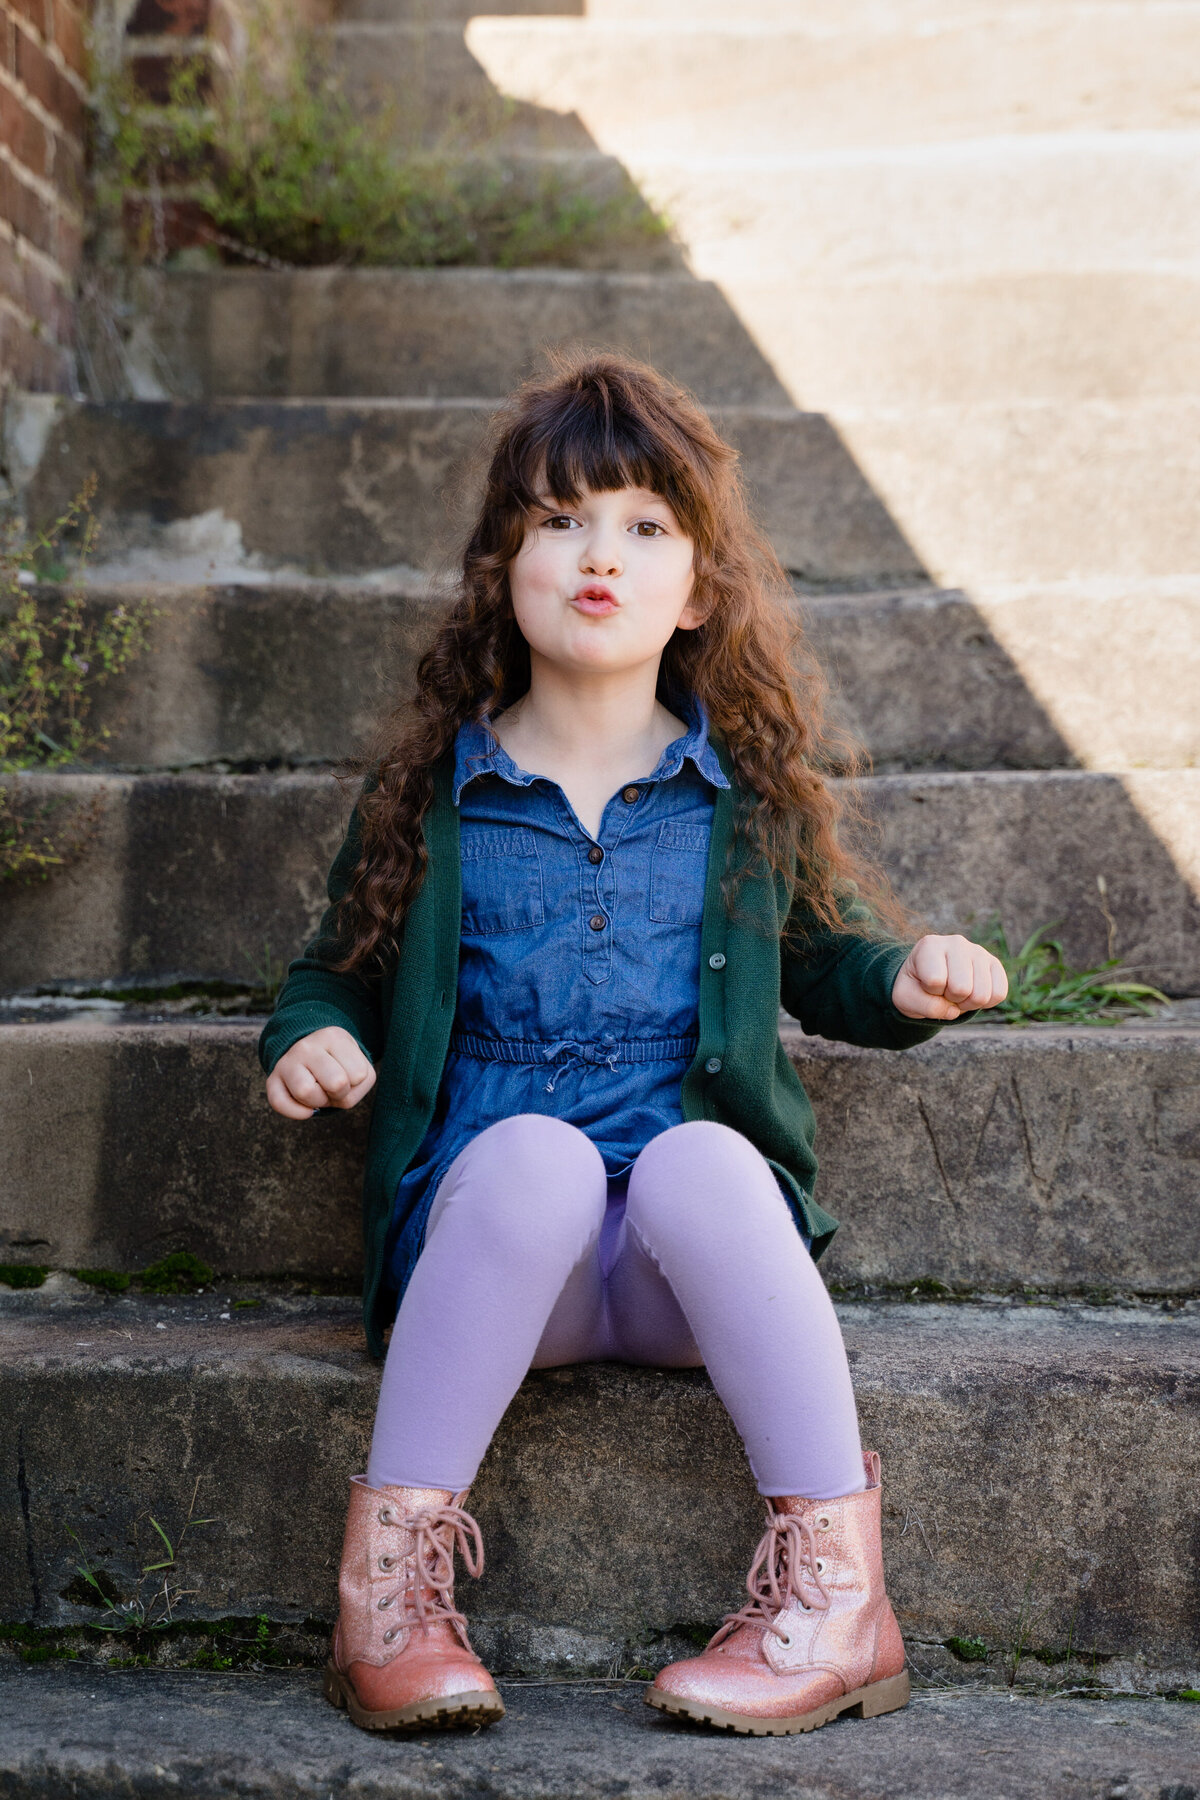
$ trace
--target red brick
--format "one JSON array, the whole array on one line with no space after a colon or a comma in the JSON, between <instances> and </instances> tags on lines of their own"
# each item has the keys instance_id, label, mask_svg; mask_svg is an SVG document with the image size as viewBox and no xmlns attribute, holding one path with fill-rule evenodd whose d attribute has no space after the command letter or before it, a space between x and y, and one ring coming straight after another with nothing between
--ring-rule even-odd
<instances>
[{"instance_id":1,"label":"red brick","mask_svg":"<svg viewBox=\"0 0 1200 1800\"><path fill-rule=\"evenodd\" d=\"M49 38L51 27L53 0L0 0L5 11L28 26L44 41Z\"/></svg>"},{"instance_id":2,"label":"red brick","mask_svg":"<svg viewBox=\"0 0 1200 1800\"><path fill-rule=\"evenodd\" d=\"M40 176L47 177L53 175L54 147L52 138L21 96L0 75L0 142L9 148L17 160Z\"/></svg>"},{"instance_id":3,"label":"red brick","mask_svg":"<svg viewBox=\"0 0 1200 1800\"><path fill-rule=\"evenodd\" d=\"M54 221L50 210L42 199L19 175L12 164L0 163L0 216L8 220L19 237L24 237L37 248L53 255L54 233Z\"/></svg>"},{"instance_id":4,"label":"red brick","mask_svg":"<svg viewBox=\"0 0 1200 1800\"><path fill-rule=\"evenodd\" d=\"M0 308L0 365L21 386L34 391L69 392L72 386L73 357L66 344L57 344L33 332L6 308Z\"/></svg>"},{"instance_id":5,"label":"red brick","mask_svg":"<svg viewBox=\"0 0 1200 1800\"><path fill-rule=\"evenodd\" d=\"M81 77L85 75L86 51L83 22L75 7L65 4L65 0L54 0L53 40L68 68Z\"/></svg>"},{"instance_id":6,"label":"red brick","mask_svg":"<svg viewBox=\"0 0 1200 1800\"><path fill-rule=\"evenodd\" d=\"M181 55L135 54L130 64L139 92L154 103L165 104L170 101L172 79L185 60ZM212 71L208 56L199 57L199 73L196 88L196 95L203 100L211 91ZM193 61L190 55L186 61Z\"/></svg>"},{"instance_id":7,"label":"red brick","mask_svg":"<svg viewBox=\"0 0 1200 1800\"><path fill-rule=\"evenodd\" d=\"M15 71L17 78L40 103L77 138L82 134L84 118L84 102L67 78L54 64L26 29L16 31Z\"/></svg>"},{"instance_id":8,"label":"red brick","mask_svg":"<svg viewBox=\"0 0 1200 1800\"><path fill-rule=\"evenodd\" d=\"M72 219L60 213L55 217L52 255L64 273L73 277L77 271L81 260L83 239L82 227Z\"/></svg>"}]
</instances>

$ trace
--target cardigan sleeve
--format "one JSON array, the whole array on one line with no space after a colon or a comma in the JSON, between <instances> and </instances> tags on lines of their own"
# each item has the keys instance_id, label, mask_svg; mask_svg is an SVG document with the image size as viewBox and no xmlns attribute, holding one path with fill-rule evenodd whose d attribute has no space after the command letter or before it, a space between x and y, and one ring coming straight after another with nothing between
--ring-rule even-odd
<instances>
[{"instance_id":1,"label":"cardigan sleeve","mask_svg":"<svg viewBox=\"0 0 1200 1800\"><path fill-rule=\"evenodd\" d=\"M854 923L870 924L870 915L862 903L851 899L842 912L848 929L805 926L793 909L794 932L781 941L781 1001L786 1011L798 1020L806 1033L870 1048L905 1049L927 1041L941 1030L944 1022L910 1020L892 1004L891 994L898 972L912 946L852 929Z\"/></svg>"},{"instance_id":2,"label":"cardigan sleeve","mask_svg":"<svg viewBox=\"0 0 1200 1800\"><path fill-rule=\"evenodd\" d=\"M384 1033L378 980L369 981L354 973L336 973L328 964L340 958L336 906L348 887L362 850L359 806L355 805L341 846L326 878L328 903L315 936L289 967L272 1015L260 1035L257 1054L267 1075L293 1043L318 1030L335 1025L349 1031L372 1062L378 1060L383 1048Z\"/></svg>"}]
</instances>

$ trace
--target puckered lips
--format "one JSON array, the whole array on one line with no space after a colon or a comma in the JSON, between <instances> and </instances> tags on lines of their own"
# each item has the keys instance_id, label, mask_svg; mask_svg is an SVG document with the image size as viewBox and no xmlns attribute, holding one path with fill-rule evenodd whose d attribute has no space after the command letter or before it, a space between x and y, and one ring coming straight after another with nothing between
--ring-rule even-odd
<instances>
[{"instance_id":1,"label":"puckered lips","mask_svg":"<svg viewBox=\"0 0 1200 1800\"><path fill-rule=\"evenodd\" d=\"M572 605L578 610L589 616L603 616L616 610L619 605L617 598L608 587L602 584L590 583L580 589L572 599Z\"/></svg>"}]
</instances>

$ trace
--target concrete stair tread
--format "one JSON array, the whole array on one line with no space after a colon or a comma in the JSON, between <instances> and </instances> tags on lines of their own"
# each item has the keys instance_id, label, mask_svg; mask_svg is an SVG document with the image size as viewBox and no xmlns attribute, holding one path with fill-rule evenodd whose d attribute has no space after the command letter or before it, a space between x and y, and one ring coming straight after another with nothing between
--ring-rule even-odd
<instances>
[{"instance_id":1,"label":"concrete stair tread","mask_svg":"<svg viewBox=\"0 0 1200 1800\"><path fill-rule=\"evenodd\" d=\"M526 373L545 343L569 341L625 347L686 384L707 404L788 401L786 383L811 406L996 402L1024 396L1069 400L1171 396L1200 389L1200 352L1192 329L1200 277L1181 273L1096 269L969 276L910 274L907 279L793 281L781 292L738 283L738 312L715 284L678 272L651 274L550 269L315 269L284 272L233 268L210 271L142 271L132 290L137 316L111 391L141 397L416 394L426 396L504 394ZM784 364L773 368L751 333L784 351ZM105 369L106 343L92 345L93 368Z\"/></svg>"},{"instance_id":2,"label":"concrete stair tread","mask_svg":"<svg viewBox=\"0 0 1200 1800\"><path fill-rule=\"evenodd\" d=\"M218 1800L234 1790L250 1799L326 1800L330 1793L378 1800L402 1790L412 1800L450 1800L483 1790L496 1800L604 1800L618 1789L627 1800L765 1800L785 1787L825 1800L974 1800L1001 1779L1006 1800L1075 1800L1084 1792L1148 1800L1188 1790L1200 1752L1200 1711L1164 1701L1037 1699L1000 1691L952 1695L919 1690L906 1710L869 1723L842 1722L808 1737L740 1740L675 1725L643 1704L638 1683L500 1684L508 1716L486 1733L397 1737L359 1732L322 1699L316 1673L194 1674L162 1671L110 1672L87 1668L0 1669L0 1702L7 1722L0 1774L11 1800L48 1800L66 1790L88 1800L134 1791L149 1800L178 1795Z\"/></svg>"},{"instance_id":3,"label":"concrete stair tread","mask_svg":"<svg viewBox=\"0 0 1200 1800\"><path fill-rule=\"evenodd\" d=\"M1200 1000L1171 1007L1169 1020L1110 1027L961 1025L903 1057L805 1038L789 1020L781 1035L817 1110L821 1197L843 1224L821 1267L834 1288L908 1292L912 1284L1000 1294L1022 1285L1031 1291L1185 1296L1196 1291L1200 1254L1200 1210L1193 1206L1200 1089ZM255 1047L263 1019L179 1016L197 999L169 999L159 1011L150 1003L42 998L0 1007L0 1045L0 1113L10 1119L0 1214L0 1262L135 1272L177 1249L191 1251L227 1278L356 1283L361 1267L360 1186L370 1104L297 1127L268 1109ZM60 1129L63 1092L72 1094L73 1130Z\"/></svg>"},{"instance_id":4,"label":"concrete stair tread","mask_svg":"<svg viewBox=\"0 0 1200 1800\"><path fill-rule=\"evenodd\" d=\"M781 405L726 406L714 415L742 457L752 501L784 565L814 583L875 586L933 578L945 582L1168 578L1200 571L1200 535L1194 505L1200 396L1116 402L1022 400L980 408L953 405L847 408L832 417ZM77 403L37 395L13 398L6 433L9 462L32 520L56 518L94 470L101 475L95 506L101 565L123 564L134 578L153 579L160 559L209 557L215 567L343 572L446 567L456 555L481 475L484 444L497 401L460 395L435 402L410 396Z\"/></svg>"},{"instance_id":5,"label":"concrete stair tread","mask_svg":"<svg viewBox=\"0 0 1200 1800\"><path fill-rule=\"evenodd\" d=\"M1198 1686L1190 1524L1180 1500L1200 1476L1200 1322L1196 1308L854 1304L840 1308L866 1442L882 1452L888 1582L905 1635L932 1652L954 1635L1047 1651L1070 1680L1089 1660L1126 1685ZM237 1309L235 1289L178 1300L81 1298L59 1291L5 1296L0 1315L0 1431L24 1475L0 1496L0 1547L11 1561L10 1614L58 1629L95 1618L73 1587L82 1548L125 1593L150 1555L139 1550L139 1519L179 1528L191 1505L207 1520L180 1554L178 1619L266 1615L281 1621L331 1616L347 1474L363 1465L379 1374L363 1353L354 1300L271 1300ZM489 1550L485 1577L465 1598L479 1650L500 1670L597 1672L637 1646L660 1661L678 1654L683 1620L710 1626L739 1593L762 1514L734 1428L703 1373L603 1364L533 1373L512 1400L471 1493Z\"/></svg>"},{"instance_id":6,"label":"concrete stair tread","mask_svg":"<svg viewBox=\"0 0 1200 1800\"><path fill-rule=\"evenodd\" d=\"M139 982L184 978L245 983L266 955L285 965L308 937L325 907L324 882L352 800L327 773L300 771L239 775L192 772L153 775L25 773L5 778L22 807L56 806L63 842L78 846L50 883L15 884L7 900L4 987L13 992L49 982ZM1200 836L1200 769L1149 770L1107 774L1082 769L879 775L861 786L864 804L881 828L880 854L905 902L933 930L979 929L998 911L1015 947L1028 932L1056 921L1070 962L1093 968L1110 955L1111 931L1124 966L1175 995L1200 993Z\"/></svg>"},{"instance_id":7,"label":"concrete stair tread","mask_svg":"<svg viewBox=\"0 0 1200 1800\"><path fill-rule=\"evenodd\" d=\"M1200 599L1200 579L1148 591L1138 583L1101 594L1085 586L984 597L929 587L801 594L799 602L812 643L837 689L836 706L883 773L915 768L1055 768L1081 761L1094 767L1177 767L1200 763L1200 703L1193 705L1177 638ZM196 767L334 763L367 738L382 707L410 687L415 656L442 601L429 583L288 577L275 572L253 580L88 584L97 615L152 594L157 610L146 655L123 677L98 690L90 724L111 734L93 760L98 766L133 772ZM1023 668L1034 665L1043 691L1054 688L1057 723L1031 690ZM1081 662L1076 628L1082 620L1096 641ZM62 591L47 583L45 604L54 605ZM937 659L938 680L929 682L930 659Z\"/></svg>"}]
</instances>

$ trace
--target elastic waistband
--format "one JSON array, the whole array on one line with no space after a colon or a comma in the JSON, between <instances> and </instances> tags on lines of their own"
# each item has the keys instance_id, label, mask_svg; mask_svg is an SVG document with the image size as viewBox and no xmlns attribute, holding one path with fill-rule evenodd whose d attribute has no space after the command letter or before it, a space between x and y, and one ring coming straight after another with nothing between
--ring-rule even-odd
<instances>
[{"instance_id":1,"label":"elastic waistband","mask_svg":"<svg viewBox=\"0 0 1200 1800\"><path fill-rule=\"evenodd\" d=\"M579 1061L598 1066L689 1060L696 1055L698 1036L640 1040L625 1040L608 1044L567 1039L550 1041L515 1039L499 1039L454 1030L450 1040L449 1050L484 1061L545 1066L559 1062Z\"/></svg>"}]
</instances>

